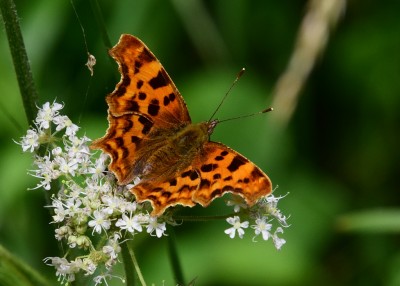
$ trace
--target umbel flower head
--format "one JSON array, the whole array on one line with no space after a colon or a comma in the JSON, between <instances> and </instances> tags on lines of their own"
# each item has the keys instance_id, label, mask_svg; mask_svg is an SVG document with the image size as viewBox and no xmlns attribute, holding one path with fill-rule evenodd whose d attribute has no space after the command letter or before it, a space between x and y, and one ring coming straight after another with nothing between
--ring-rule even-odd
<instances>
[{"instance_id":1,"label":"umbel flower head","mask_svg":"<svg viewBox=\"0 0 400 286\"><path fill-rule=\"evenodd\" d=\"M118 186L113 174L107 172L108 156L94 152L89 149L90 139L85 136L79 137L77 133L79 129L67 116L60 114L63 105L55 102L51 103L47 102L39 110L33 125L18 143L24 152L29 152L33 154L35 168L28 173L40 180L33 189L43 188L52 194L51 199L52 223L56 224L55 238L67 245L69 249L74 249L78 251L69 251L62 257L48 257L44 259L45 263L54 267L60 283L67 283L75 280L78 273L92 276L95 285L107 283L107 279L118 277L112 274L113 266L120 261L121 243L141 232L160 238L166 235L166 223L177 225L171 212L166 212L162 217L153 217L149 215L150 209L149 204L138 204L129 190L129 186ZM250 209L241 201L231 200L227 204L234 207L235 216L227 218L227 222L233 226L224 231L233 239L237 233L241 239L247 229L254 229L254 237L261 236L263 240L272 239L277 249L281 248L285 240L276 236L287 226L286 219L276 207L280 198L268 196ZM271 221L275 219L280 226L274 230ZM242 218L250 220L241 222ZM62 184L55 184L56 180Z\"/></svg>"}]
</instances>

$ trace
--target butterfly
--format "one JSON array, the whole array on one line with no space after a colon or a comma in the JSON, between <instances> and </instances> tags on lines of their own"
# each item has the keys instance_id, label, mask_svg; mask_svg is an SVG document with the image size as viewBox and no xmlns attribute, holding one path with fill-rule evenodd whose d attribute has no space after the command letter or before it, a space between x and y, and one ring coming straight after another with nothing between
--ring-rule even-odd
<instances>
[{"instance_id":1,"label":"butterfly","mask_svg":"<svg viewBox=\"0 0 400 286\"><path fill-rule=\"evenodd\" d=\"M210 141L210 136L219 121L215 120L192 124L184 99L159 61L140 39L124 33L117 44L108 52L118 62L121 79L114 91L107 96L109 126L105 136L94 141L91 146L94 149L100 149L111 157L109 168L115 175L120 185L127 185L133 181L137 182L130 190L135 196L137 202L149 201L153 207L152 215L157 216L162 215L167 208L177 205L192 207L197 204L208 206L212 200L227 193L231 193L241 196L250 207L262 197L271 193L271 181L263 171L239 153L221 143Z\"/></svg>"}]
</instances>

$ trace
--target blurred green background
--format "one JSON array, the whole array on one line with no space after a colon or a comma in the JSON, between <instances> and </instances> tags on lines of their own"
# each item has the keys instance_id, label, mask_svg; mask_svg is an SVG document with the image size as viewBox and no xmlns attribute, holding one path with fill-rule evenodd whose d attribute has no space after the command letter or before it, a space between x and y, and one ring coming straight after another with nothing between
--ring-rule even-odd
<instances>
[{"instance_id":1,"label":"blurred green background","mask_svg":"<svg viewBox=\"0 0 400 286\"><path fill-rule=\"evenodd\" d=\"M243 154L262 168L278 187L276 195L289 194L279 206L290 218L291 227L285 230L286 244L280 252L269 242L252 242L250 233L243 239L229 239L222 231L229 227L226 222L186 223L176 229L178 250L187 281L197 277L196 285L400 285L399 151L400 141L400 1L356 1L350 1L300 96L294 115L287 126L273 124L273 113L225 123L218 126L211 139L221 141ZM246 72L218 113L220 119L259 111L271 103L273 86L285 68L295 44L296 34L306 9L306 1L268 1L224 0L203 1L179 0L101 1L99 3L113 46L122 33L134 34L143 40L163 64L184 97L194 122L207 120L241 68L246 67ZM39 97L38 105L55 100L65 103L64 113L81 126L83 132L93 139L103 135L107 127L105 96L112 91L119 78L116 65L109 58L101 37L100 30L88 1L75 1L76 9L85 31L89 50L97 59L93 79L85 66L87 55L80 26L69 1L36 0L30 1L17 0L16 3ZM51 279L55 278L53 269L42 262L43 257L59 255L42 190L26 191L37 184L35 179L25 174L32 166L30 156L23 153L13 141L23 136L28 125L25 116L5 33L3 27L0 36L0 197L0 242L11 252ZM147 283L158 285L174 285L166 247L166 239L157 239L142 235L135 239L137 255ZM221 202L215 202L209 213L225 213ZM120 285L120 281L114 280L109 285Z\"/></svg>"}]
</instances>

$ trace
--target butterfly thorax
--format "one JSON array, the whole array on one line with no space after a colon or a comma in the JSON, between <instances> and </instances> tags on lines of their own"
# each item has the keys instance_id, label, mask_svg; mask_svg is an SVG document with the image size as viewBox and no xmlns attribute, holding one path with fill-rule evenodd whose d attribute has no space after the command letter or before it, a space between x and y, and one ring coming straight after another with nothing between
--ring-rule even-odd
<instances>
[{"instance_id":1,"label":"butterfly thorax","mask_svg":"<svg viewBox=\"0 0 400 286\"><path fill-rule=\"evenodd\" d=\"M156 132L147 143L147 150L153 150L143 156L136 165L136 173L141 179L141 181L157 181L172 178L177 174L191 165L195 157L202 152L202 148L205 143L209 141L210 132L213 130L209 122L203 122L196 124L188 124L181 127L177 130L173 130L172 132L164 132L159 136Z\"/></svg>"}]
</instances>

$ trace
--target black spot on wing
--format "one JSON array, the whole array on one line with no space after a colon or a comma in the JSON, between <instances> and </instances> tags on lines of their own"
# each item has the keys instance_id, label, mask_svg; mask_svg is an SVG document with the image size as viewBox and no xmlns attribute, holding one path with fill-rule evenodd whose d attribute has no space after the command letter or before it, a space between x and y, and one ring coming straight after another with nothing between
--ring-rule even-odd
<instances>
[{"instance_id":1,"label":"black spot on wing","mask_svg":"<svg viewBox=\"0 0 400 286\"><path fill-rule=\"evenodd\" d=\"M177 185L177 181L175 178L173 179L170 181L169 180L170 186L176 186Z\"/></svg>"},{"instance_id":2,"label":"black spot on wing","mask_svg":"<svg viewBox=\"0 0 400 286\"><path fill-rule=\"evenodd\" d=\"M148 63L154 61L155 59L154 57L149 50L145 48L146 49L143 49L142 53L138 56L139 60L142 64L142 62Z\"/></svg>"},{"instance_id":3,"label":"black spot on wing","mask_svg":"<svg viewBox=\"0 0 400 286\"><path fill-rule=\"evenodd\" d=\"M152 122L145 117L144 116L140 116L138 120L143 126L142 133L143 134L148 134L153 125L153 122Z\"/></svg>"},{"instance_id":4,"label":"black spot on wing","mask_svg":"<svg viewBox=\"0 0 400 286\"><path fill-rule=\"evenodd\" d=\"M136 83L137 89L141 89L141 87L142 87L144 82L142 80L138 80L137 85Z\"/></svg>"},{"instance_id":5,"label":"black spot on wing","mask_svg":"<svg viewBox=\"0 0 400 286\"><path fill-rule=\"evenodd\" d=\"M226 192L231 191L234 189L230 186L225 186L222 188L222 192Z\"/></svg>"},{"instance_id":6,"label":"black spot on wing","mask_svg":"<svg viewBox=\"0 0 400 286\"><path fill-rule=\"evenodd\" d=\"M125 106L125 110L135 112L139 111L139 106L137 102L133 100L129 100L131 101L126 101Z\"/></svg>"},{"instance_id":7,"label":"black spot on wing","mask_svg":"<svg viewBox=\"0 0 400 286\"><path fill-rule=\"evenodd\" d=\"M228 165L228 170L232 172L235 172L238 168L246 163L246 161L240 156L236 155L233 159L229 166Z\"/></svg>"},{"instance_id":8,"label":"black spot on wing","mask_svg":"<svg viewBox=\"0 0 400 286\"><path fill-rule=\"evenodd\" d=\"M150 86L154 89L155 89L166 86L168 85L168 81L166 80L167 78L165 72L162 70L160 70L157 75L156 77L152 78L149 82Z\"/></svg>"},{"instance_id":9,"label":"black spot on wing","mask_svg":"<svg viewBox=\"0 0 400 286\"><path fill-rule=\"evenodd\" d=\"M125 95L126 91L126 87L121 85L119 86L118 86L117 90L115 90L113 94L118 97L120 97L124 95Z\"/></svg>"},{"instance_id":10,"label":"black spot on wing","mask_svg":"<svg viewBox=\"0 0 400 286\"><path fill-rule=\"evenodd\" d=\"M160 108L159 103L160 102L156 99L152 99L148 107L148 113L153 116L156 116L158 113Z\"/></svg>"},{"instance_id":11,"label":"black spot on wing","mask_svg":"<svg viewBox=\"0 0 400 286\"><path fill-rule=\"evenodd\" d=\"M169 105L170 101L170 100L168 96L164 96L163 102L164 106L165 106Z\"/></svg>"},{"instance_id":12,"label":"black spot on wing","mask_svg":"<svg viewBox=\"0 0 400 286\"><path fill-rule=\"evenodd\" d=\"M221 178L221 174L218 173L213 175L213 179L216 180Z\"/></svg>"},{"instance_id":13,"label":"black spot on wing","mask_svg":"<svg viewBox=\"0 0 400 286\"><path fill-rule=\"evenodd\" d=\"M232 176L228 176L223 179L224 181L228 181L232 180Z\"/></svg>"},{"instance_id":14,"label":"black spot on wing","mask_svg":"<svg viewBox=\"0 0 400 286\"><path fill-rule=\"evenodd\" d=\"M125 123L123 128L123 132L126 133L130 131L130 130L133 126L133 122L132 120L127 118L124 122Z\"/></svg>"},{"instance_id":15,"label":"black spot on wing","mask_svg":"<svg viewBox=\"0 0 400 286\"><path fill-rule=\"evenodd\" d=\"M197 172L196 171L192 171L191 175L190 173L190 178L192 181L198 178L199 176Z\"/></svg>"},{"instance_id":16,"label":"black spot on wing","mask_svg":"<svg viewBox=\"0 0 400 286\"><path fill-rule=\"evenodd\" d=\"M139 92L138 96L139 100L145 100L147 96L146 93L142 92Z\"/></svg>"},{"instance_id":17,"label":"black spot on wing","mask_svg":"<svg viewBox=\"0 0 400 286\"><path fill-rule=\"evenodd\" d=\"M201 189L204 188L209 188L211 184L209 180L205 179L201 179L200 186L199 188Z\"/></svg>"},{"instance_id":18,"label":"black spot on wing","mask_svg":"<svg viewBox=\"0 0 400 286\"><path fill-rule=\"evenodd\" d=\"M114 139L115 143L118 148L121 148L124 144L124 142L122 137L118 137Z\"/></svg>"},{"instance_id":19,"label":"black spot on wing","mask_svg":"<svg viewBox=\"0 0 400 286\"><path fill-rule=\"evenodd\" d=\"M252 178L257 178L264 177L264 175L258 168L254 168L251 173Z\"/></svg>"},{"instance_id":20,"label":"black spot on wing","mask_svg":"<svg viewBox=\"0 0 400 286\"><path fill-rule=\"evenodd\" d=\"M128 157L129 153L129 151L125 146L121 146L122 151L122 155L121 158L123 158L123 159Z\"/></svg>"},{"instance_id":21,"label":"black spot on wing","mask_svg":"<svg viewBox=\"0 0 400 286\"><path fill-rule=\"evenodd\" d=\"M105 143L103 146L104 150L109 154L110 154L111 157L113 161L116 160L117 160L118 156L118 152L114 148L113 149L109 143Z\"/></svg>"},{"instance_id":22,"label":"black spot on wing","mask_svg":"<svg viewBox=\"0 0 400 286\"><path fill-rule=\"evenodd\" d=\"M135 61L134 68L134 74L137 74L140 70L140 69L142 66L142 62L139 61Z\"/></svg>"},{"instance_id":23,"label":"black spot on wing","mask_svg":"<svg viewBox=\"0 0 400 286\"><path fill-rule=\"evenodd\" d=\"M219 165L215 164L209 163L211 164L205 164L201 166L200 170L203 172L210 172L218 167L218 166Z\"/></svg>"},{"instance_id":24,"label":"black spot on wing","mask_svg":"<svg viewBox=\"0 0 400 286\"><path fill-rule=\"evenodd\" d=\"M226 156L228 153L229 152L225 150L221 152L220 155L222 156Z\"/></svg>"},{"instance_id":25,"label":"black spot on wing","mask_svg":"<svg viewBox=\"0 0 400 286\"><path fill-rule=\"evenodd\" d=\"M142 139L140 137L136 136L131 136L131 142L135 144L137 147Z\"/></svg>"},{"instance_id":26,"label":"black spot on wing","mask_svg":"<svg viewBox=\"0 0 400 286\"><path fill-rule=\"evenodd\" d=\"M123 78L122 79L122 80L114 94L118 97L122 96L126 93L126 89L129 85L131 81L131 80L128 75L128 69L127 65L123 64L120 64L121 73Z\"/></svg>"},{"instance_id":27,"label":"black spot on wing","mask_svg":"<svg viewBox=\"0 0 400 286\"><path fill-rule=\"evenodd\" d=\"M194 170L190 170L183 172L181 175L182 178L189 177L192 181L198 178L199 177L198 173Z\"/></svg>"},{"instance_id":28,"label":"black spot on wing","mask_svg":"<svg viewBox=\"0 0 400 286\"><path fill-rule=\"evenodd\" d=\"M210 197L215 198L213 197L220 196L222 193L222 189L218 188L218 189L213 190L210 196Z\"/></svg>"},{"instance_id":29,"label":"black spot on wing","mask_svg":"<svg viewBox=\"0 0 400 286\"><path fill-rule=\"evenodd\" d=\"M168 198L173 194L171 192L167 191L163 191L161 195L164 197Z\"/></svg>"}]
</instances>

